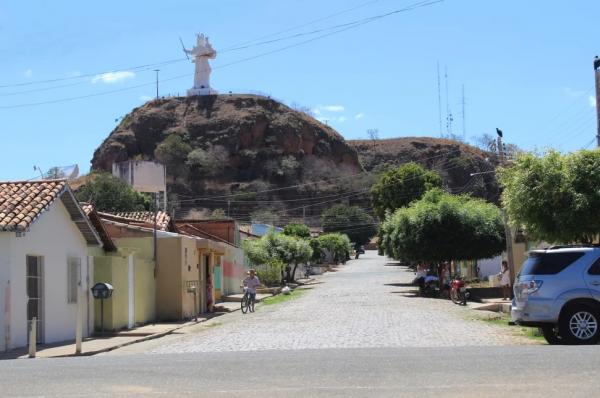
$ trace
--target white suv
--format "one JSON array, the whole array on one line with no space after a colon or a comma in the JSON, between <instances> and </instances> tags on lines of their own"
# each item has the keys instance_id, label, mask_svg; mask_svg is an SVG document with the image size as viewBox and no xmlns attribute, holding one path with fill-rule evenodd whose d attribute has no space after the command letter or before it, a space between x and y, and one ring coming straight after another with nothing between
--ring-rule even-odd
<instances>
[{"instance_id":1,"label":"white suv","mask_svg":"<svg viewBox=\"0 0 600 398\"><path fill-rule=\"evenodd\" d=\"M514 299L512 303L511 314L513 321L519 325L539 327L549 344L596 344L600 339L600 248L589 246L556 246L548 249L531 251L514 283Z\"/></svg>"}]
</instances>

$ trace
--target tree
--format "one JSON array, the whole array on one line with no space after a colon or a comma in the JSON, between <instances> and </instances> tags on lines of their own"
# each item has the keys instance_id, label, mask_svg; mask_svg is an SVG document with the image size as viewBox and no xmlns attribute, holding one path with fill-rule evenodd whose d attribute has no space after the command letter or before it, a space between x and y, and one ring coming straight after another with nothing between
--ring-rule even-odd
<instances>
[{"instance_id":1,"label":"tree","mask_svg":"<svg viewBox=\"0 0 600 398\"><path fill-rule=\"evenodd\" d=\"M101 173L91 177L89 182L76 192L76 196L79 201L89 202L93 204L97 210L108 212L139 211L150 210L151 206L151 198L134 190L132 187L118 178L107 173Z\"/></svg>"},{"instance_id":2,"label":"tree","mask_svg":"<svg viewBox=\"0 0 600 398\"><path fill-rule=\"evenodd\" d=\"M345 263L347 256L348 252L352 249L350 240L347 235L339 233L328 233L319 236L316 240L316 245L312 246L318 246L321 251L321 258L325 253L327 250L332 256L335 263L341 261Z\"/></svg>"},{"instance_id":3,"label":"tree","mask_svg":"<svg viewBox=\"0 0 600 398\"><path fill-rule=\"evenodd\" d=\"M368 129L367 132L368 137L372 140L373 144L373 148L375 151L376 147L376 143L379 138L379 130L377 129Z\"/></svg>"},{"instance_id":4,"label":"tree","mask_svg":"<svg viewBox=\"0 0 600 398\"><path fill-rule=\"evenodd\" d=\"M252 264L263 265L277 260L284 264L287 275L285 279L290 283L299 264L309 261L313 254L310 244L307 240L281 234L271 232L256 240L244 240L243 247L246 255ZM284 279L283 270L282 268L282 279ZM293 273L291 267L293 265Z\"/></svg>"},{"instance_id":5,"label":"tree","mask_svg":"<svg viewBox=\"0 0 600 398\"><path fill-rule=\"evenodd\" d=\"M197 174L203 176L214 176L220 173L227 161L229 154L226 148L217 144L216 146L210 146L206 149L198 148L193 150L187 154L186 164Z\"/></svg>"},{"instance_id":6,"label":"tree","mask_svg":"<svg viewBox=\"0 0 600 398\"><path fill-rule=\"evenodd\" d=\"M359 207L355 206L348 206L341 203L330 208L322 213L322 225L324 232L340 232L345 233L354 244L356 249L369 242L372 237L376 235L377 231L376 221L366 211Z\"/></svg>"},{"instance_id":7,"label":"tree","mask_svg":"<svg viewBox=\"0 0 600 398\"><path fill-rule=\"evenodd\" d=\"M523 228L532 239L563 243L578 242L590 243L600 231L600 215L597 211L600 207L600 150L585 150L565 155L555 151L550 151L540 156L532 154L521 154L511 166L500 170L500 181L503 187L502 202L512 224Z\"/></svg>"},{"instance_id":8,"label":"tree","mask_svg":"<svg viewBox=\"0 0 600 398\"><path fill-rule=\"evenodd\" d=\"M421 198L425 192L433 188L442 186L442 179L437 173L430 171L415 163L411 162L384 173L376 184L372 187L371 191L373 206L376 214L382 221L385 217L386 212L392 212L397 209L408 205L412 202Z\"/></svg>"},{"instance_id":9,"label":"tree","mask_svg":"<svg viewBox=\"0 0 600 398\"><path fill-rule=\"evenodd\" d=\"M416 261L439 262L449 260L470 260L491 257L501 253L505 247L504 224L499 208L482 200L464 196L455 196L434 188L425 194L422 199L413 203L408 207L398 209L387 217L381 228L381 246L385 254L396 259Z\"/></svg>"},{"instance_id":10,"label":"tree","mask_svg":"<svg viewBox=\"0 0 600 398\"><path fill-rule=\"evenodd\" d=\"M185 142L181 136L177 134L171 134L157 146L154 152L155 158L165 164L170 175L177 177L177 176L187 173L187 167L186 162L189 154L192 150L192 148L189 144Z\"/></svg>"},{"instance_id":11,"label":"tree","mask_svg":"<svg viewBox=\"0 0 600 398\"><path fill-rule=\"evenodd\" d=\"M262 223L271 225L275 225L279 223L280 218L279 214L272 210L267 208L261 209L255 211L250 214L251 221L257 223Z\"/></svg>"},{"instance_id":12,"label":"tree","mask_svg":"<svg viewBox=\"0 0 600 398\"><path fill-rule=\"evenodd\" d=\"M310 238L310 228L304 224L290 223L290 224L285 225L283 233L286 235L306 239Z\"/></svg>"},{"instance_id":13,"label":"tree","mask_svg":"<svg viewBox=\"0 0 600 398\"><path fill-rule=\"evenodd\" d=\"M63 170L59 167L51 167L48 171L45 176L45 178L52 179L61 179L66 177L66 176Z\"/></svg>"},{"instance_id":14,"label":"tree","mask_svg":"<svg viewBox=\"0 0 600 398\"><path fill-rule=\"evenodd\" d=\"M209 218L219 220L217 219L222 219L226 218L226 214L225 210L221 208L219 208L212 210L212 211Z\"/></svg>"}]
</instances>

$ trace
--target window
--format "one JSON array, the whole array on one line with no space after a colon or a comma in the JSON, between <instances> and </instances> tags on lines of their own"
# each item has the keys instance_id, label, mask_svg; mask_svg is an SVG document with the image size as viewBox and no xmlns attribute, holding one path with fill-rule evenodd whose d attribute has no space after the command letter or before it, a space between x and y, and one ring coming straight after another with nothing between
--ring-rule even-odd
<instances>
[{"instance_id":1,"label":"window","mask_svg":"<svg viewBox=\"0 0 600 398\"><path fill-rule=\"evenodd\" d=\"M81 259L77 257L68 257L67 288L67 303L77 303L77 296L78 288L80 284L81 280Z\"/></svg>"},{"instance_id":2,"label":"window","mask_svg":"<svg viewBox=\"0 0 600 398\"><path fill-rule=\"evenodd\" d=\"M586 253L578 251L579 252L532 252L524 264L520 273L522 275L550 275L557 274L566 268L584 255Z\"/></svg>"},{"instance_id":3,"label":"window","mask_svg":"<svg viewBox=\"0 0 600 398\"><path fill-rule=\"evenodd\" d=\"M593 275L600 275L600 258L598 259L597 259L589 269L588 272L588 274Z\"/></svg>"}]
</instances>

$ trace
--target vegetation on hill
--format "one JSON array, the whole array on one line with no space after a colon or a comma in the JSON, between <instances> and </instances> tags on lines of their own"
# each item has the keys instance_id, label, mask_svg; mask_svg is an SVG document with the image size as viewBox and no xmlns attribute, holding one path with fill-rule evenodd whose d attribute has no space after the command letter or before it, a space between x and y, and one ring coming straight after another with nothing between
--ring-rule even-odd
<instances>
[{"instance_id":1,"label":"vegetation on hill","mask_svg":"<svg viewBox=\"0 0 600 398\"><path fill-rule=\"evenodd\" d=\"M445 187L455 192L466 192L493 202L498 202L499 188L492 173L473 176L469 174L488 171L494 167L495 159L487 152L456 141L432 138L403 138L380 141L374 133L371 140L347 141L332 128L316 120L306 112L293 109L270 98L252 95L220 95L214 96L169 98L151 101L129 113L94 152L92 171L111 171L113 162L135 159L158 160L166 164L169 201L179 217L203 215L208 218L214 209L224 209L226 215L240 220L267 219L281 226L300 218L309 225L319 225L322 212L341 200L348 205L370 206L369 190L381 172L412 161L438 173L442 177Z\"/></svg>"}]
</instances>

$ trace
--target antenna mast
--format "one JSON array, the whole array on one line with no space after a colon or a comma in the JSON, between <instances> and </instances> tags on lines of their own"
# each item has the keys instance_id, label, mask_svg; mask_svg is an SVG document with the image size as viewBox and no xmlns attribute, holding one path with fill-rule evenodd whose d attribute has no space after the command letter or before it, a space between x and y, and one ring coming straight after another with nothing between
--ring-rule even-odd
<instances>
[{"instance_id":1,"label":"antenna mast","mask_svg":"<svg viewBox=\"0 0 600 398\"><path fill-rule=\"evenodd\" d=\"M453 119L449 103L449 98L448 77L447 66L445 66L445 78L446 100L446 110L447 114L446 117L446 125L447 135L449 138L452 134L452 123Z\"/></svg>"},{"instance_id":2,"label":"antenna mast","mask_svg":"<svg viewBox=\"0 0 600 398\"><path fill-rule=\"evenodd\" d=\"M437 65L437 74L438 96L438 105L439 127L439 132L440 136L443 136L442 119L442 111L441 90L440 68L439 62L438 60Z\"/></svg>"}]
</instances>

